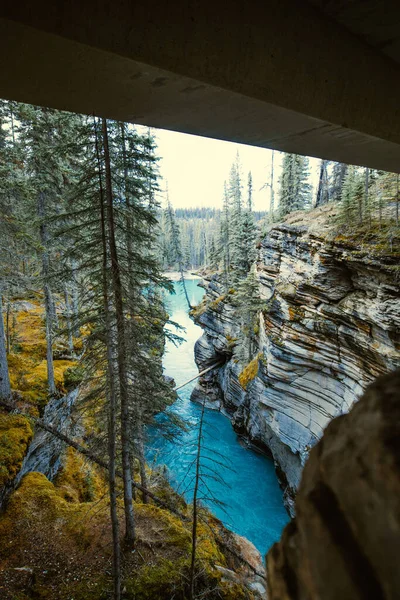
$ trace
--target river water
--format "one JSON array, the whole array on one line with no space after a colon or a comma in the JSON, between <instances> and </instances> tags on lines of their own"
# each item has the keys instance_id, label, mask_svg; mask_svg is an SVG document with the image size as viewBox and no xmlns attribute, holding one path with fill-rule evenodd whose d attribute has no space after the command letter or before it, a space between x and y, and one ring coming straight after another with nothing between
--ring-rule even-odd
<instances>
[{"instance_id":1,"label":"river water","mask_svg":"<svg viewBox=\"0 0 400 600\"><path fill-rule=\"evenodd\" d=\"M229 419L216 411L206 410L204 419L201 468L202 480L200 485L201 499L228 528L250 540L264 555L275 541L279 539L283 529L289 519L283 504L282 493L277 480L272 460L265 456L243 446L233 430ZM166 466L172 486L190 502L193 491L194 460L197 452L198 425L202 407L189 400L195 381L178 391L179 397L172 409L191 426L189 430L180 434L177 440L168 440L155 433L150 436L147 459ZM171 319L187 329L179 334L186 339L178 348L171 342L167 342L164 363L165 373L173 378L178 386L198 373L194 360L194 344L203 331L188 316L187 304L180 283L174 283L176 294L168 296L167 307ZM204 292L198 285L198 280L187 280L186 284L192 306L200 302Z\"/></svg>"}]
</instances>

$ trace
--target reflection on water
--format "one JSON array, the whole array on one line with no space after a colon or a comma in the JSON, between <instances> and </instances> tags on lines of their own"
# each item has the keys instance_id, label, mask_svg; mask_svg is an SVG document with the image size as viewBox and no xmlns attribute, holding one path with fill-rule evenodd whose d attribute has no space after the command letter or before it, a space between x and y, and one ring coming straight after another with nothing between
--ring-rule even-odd
<instances>
[{"instance_id":1,"label":"reflection on water","mask_svg":"<svg viewBox=\"0 0 400 600\"><path fill-rule=\"evenodd\" d=\"M207 410L205 414L204 434L201 465L203 474L201 493L202 500L230 529L252 541L263 555L279 538L288 518L282 500L282 493L277 481L272 460L242 446L233 430L229 420L218 412ZM172 485L190 501L193 484L194 460L196 455L197 427L202 407L189 401L195 381L179 390L179 398L174 405L175 412L190 425L189 430L180 434L176 441L167 440L153 432L150 436L148 448L148 459L166 465ZM175 283L176 294L168 297L167 306L171 319L184 327L187 331L181 334L186 340L178 347L167 341L164 363L165 373L175 379L177 385L185 382L198 372L194 360L194 344L201 334L201 328L194 324L187 314L187 305L179 283ZM203 290L197 286L197 280L188 280L186 284L192 306L197 304L203 296Z\"/></svg>"}]
</instances>

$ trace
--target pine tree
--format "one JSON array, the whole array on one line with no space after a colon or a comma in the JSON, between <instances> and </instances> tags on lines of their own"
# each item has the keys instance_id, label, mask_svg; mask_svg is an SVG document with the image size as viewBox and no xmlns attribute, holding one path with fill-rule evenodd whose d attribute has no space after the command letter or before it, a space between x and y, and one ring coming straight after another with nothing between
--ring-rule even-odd
<instances>
[{"instance_id":1,"label":"pine tree","mask_svg":"<svg viewBox=\"0 0 400 600\"><path fill-rule=\"evenodd\" d=\"M180 274L180 280L188 306L189 310L192 309L186 287L184 275L184 261L181 242L180 232L175 217L172 205L167 195L167 204L166 213L169 230L170 240L170 244L174 252L174 259L178 266Z\"/></svg>"},{"instance_id":2,"label":"pine tree","mask_svg":"<svg viewBox=\"0 0 400 600\"><path fill-rule=\"evenodd\" d=\"M281 177L280 182L280 189L279 212L280 218L296 210L301 210L307 208L310 203L310 197L311 187L308 182L309 172L308 168L309 162L307 157L293 154L285 154L284 157Z\"/></svg>"},{"instance_id":3,"label":"pine tree","mask_svg":"<svg viewBox=\"0 0 400 600\"><path fill-rule=\"evenodd\" d=\"M225 286L226 291L230 289L231 273L231 220L228 191L226 181L224 185L223 212L223 217L221 220L220 239L219 243L222 257Z\"/></svg>"},{"instance_id":4,"label":"pine tree","mask_svg":"<svg viewBox=\"0 0 400 600\"><path fill-rule=\"evenodd\" d=\"M19 133L21 144L25 150L25 165L28 176L29 204L27 208L36 227L34 234L37 240L37 250L40 263L42 287L44 296L46 337L47 350L46 355L48 388L50 396L56 395L53 360L53 346L55 331L58 321L53 293L57 286L55 262L53 258L56 253L52 243L52 235L50 223L62 206L62 193L64 185L65 171L65 160L68 153L68 145L70 141L68 137L68 124L71 117L66 113L21 104L18 109Z\"/></svg>"},{"instance_id":5,"label":"pine tree","mask_svg":"<svg viewBox=\"0 0 400 600\"><path fill-rule=\"evenodd\" d=\"M239 249L240 255L239 266L241 278L246 277L257 255L256 248L257 231L252 211L252 179L251 172L249 172L248 179L248 191L247 208L243 211L240 225L241 237Z\"/></svg>"},{"instance_id":6,"label":"pine tree","mask_svg":"<svg viewBox=\"0 0 400 600\"><path fill-rule=\"evenodd\" d=\"M233 280L237 280L239 274L242 270L242 263L243 259L242 250L242 218L243 214L242 197L241 169L240 164L239 154L237 154L236 159L231 168L227 190L229 202L229 234L230 256L230 265L232 268L232 274Z\"/></svg>"},{"instance_id":7,"label":"pine tree","mask_svg":"<svg viewBox=\"0 0 400 600\"><path fill-rule=\"evenodd\" d=\"M338 218L339 223L347 226L355 223L357 216L356 196L357 182L356 171L354 166L349 166L343 183L339 208L340 207Z\"/></svg>"},{"instance_id":8,"label":"pine tree","mask_svg":"<svg viewBox=\"0 0 400 600\"><path fill-rule=\"evenodd\" d=\"M132 473L134 460L138 460L142 482L146 485L146 474L144 466L144 426L170 401L171 391L162 374L161 357L163 345L163 325L167 319L158 288L167 285L161 274L154 251L158 205L150 195L148 182L152 179L152 189L156 188L152 139L137 134L133 128L109 121L94 120L82 123L76 134L82 152L76 165L79 172L68 189L66 212L58 216L61 239L70 239L64 258L66 278L70 278L71 265L75 263L80 296L80 311L74 327L89 327L89 333L84 340L85 349L80 363L84 371L84 378L82 403L96 413L100 423L106 419L108 423L105 428L109 457L110 474L109 481L111 516L114 540L115 590L119 587L119 534L115 500L115 464L120 454L124 479L124 494L126 542L132 545L135 533L132 499ZM101 256L98 252L99 247L104 248Z\"/></svg>"},{"instance_id":9,"label":"pine tree","mask_svg":"<svg viewBox=\"0 0 400 600\"><path fill-rule=\"evenodd\" d=\"M330 194L329 183L328 172L327 168L329 161L325 160L321 160L320 165L319 181L315 206L317 207L325 204L330 201Z\"/></svg>"},{"instance_id":10,"label":"pine tree","mask_svg":"<svg viewBox=\"0 0 400 600\"><path fill-rule=\"evenodd\" d=\"M8 274L3 265L7 264L8 246L8 241L10 237L10 228L9 224L10 212L9 196L10 164L6 136L6 130L3 128L7 106L4 102L0 104L0 236L1 240L0 253L1 262L0 279L0 399L7 400L11 397L11 391L7 355L6 338L4 330L3 313L3 296L6 279Z\"/></svg>"},{"instance_id":11,"label":"pine tree","mask_svg":"<svg viewBox=\"0 0 400 600\"><path fill-rule=\"evenodd\" d=\"M251 361L256 350L257 344L258 320L258 315L260 310L265 307L265 303L261 303L259 291L259 283L256 276L255 268L252 268L245 279L239 285L237 293L235 296L235 301L238 307L238 312L241 324L240 335L238 342L235 348L235 356L238 361L242 363L247 363Z\"/></svg>"},{"instance_id":12,"label":"pine tree","mask_svg":"<svg viewBox=\"0 0 400 600\"><path fill-rule=\"evenodd\" d=\"M340 202L342 193L342 190L348 167L349 166L343 163L336 162L333 164L332 175L332 184L330 192L330 199L335 202Z\"/></svg>"}]
</instances>

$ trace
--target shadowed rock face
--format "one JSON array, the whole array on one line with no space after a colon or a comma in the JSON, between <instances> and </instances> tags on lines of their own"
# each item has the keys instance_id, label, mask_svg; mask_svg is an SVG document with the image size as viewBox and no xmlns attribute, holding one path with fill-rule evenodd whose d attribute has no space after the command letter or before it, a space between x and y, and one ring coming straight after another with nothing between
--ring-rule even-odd
<instances>
[{"instance_id":1,"label":"shadowed rock face","mask_svg":"<svg viewBox=\"0 0 400 600\"><path fill-rule=\"evenodd\" d=\"M50 481L54 480L62 465L63 454L66 447L64 443L50 433L38 428L30 445L29 449L14 483L14 487L18 485L24 475L30 472L39 472L44 474ZM61 432L73 437L83 433L82 427L74 423L72 419L72 412L74 408L78 394L78 388L61 398L53 398L47 405L44 412L43 419L47 424L51 425Z\"/></svg>"},{"instance_id":2,"label":"shadowed rock face","mask_svg":"<svg viewBox=\"0 0 400 600\"><path fill-rule=\"evenodd\" d=\"M279 543L274 545L267 557L269 600L335 600L396 599L400 597L400 571L398 567L400 552L400 370L375 381L348 415L340 416L329 425L319 443L312 449L304 470L296 501L296 518L287 526Z\"/></svg>"},{"instance_id":3,"label":"shadowed rock face","mask_svg":"<svg viewBox=\"0 0 400 600\"><path fill-rule=\"evenodd\" d=\"M388 255L374 258L360 248L352 248L339 241L328 241L311 233L309 227L284 224L274 227L261 243L257 267L261 297L266 301L266 310L261 313L258 336L260 357L257 374L244 391L238 379L241 369L232 359L232 349L239 325L233 304L234 294L215 302L224 292L216 276L208 283L208 308L198 319L205 331L195 348L197 364L201 370L224 354L226 359L224 367L205 376L194 391L193 400L206 393L209 403L228 412L236 429L248 435L251 441L271 450L286 488L286 494L289 506L299 483L301 472L311 447L321 438L324 429L331 419L349 410L365 389L375 378L400 366L400 282L396 280L395 259Z\"/></svg>"}]
</instances>

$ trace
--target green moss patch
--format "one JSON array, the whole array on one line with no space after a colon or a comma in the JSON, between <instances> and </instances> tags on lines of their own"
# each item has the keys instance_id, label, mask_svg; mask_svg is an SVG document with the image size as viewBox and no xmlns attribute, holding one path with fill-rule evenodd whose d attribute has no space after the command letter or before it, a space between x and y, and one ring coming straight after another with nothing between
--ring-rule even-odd
<instances>
[{"instance_id":1,"label":"green moss patch","mask_svg":"<svg viewBox=\"0 0 400 600\"><path fill-rule=\"evenodd\" d=\"M33 435L32 427L29 421L24 417L18 415L6 414L0 414L0 488L12 481L19 471L28 447Z\"/></svg>"}]
</instances>

